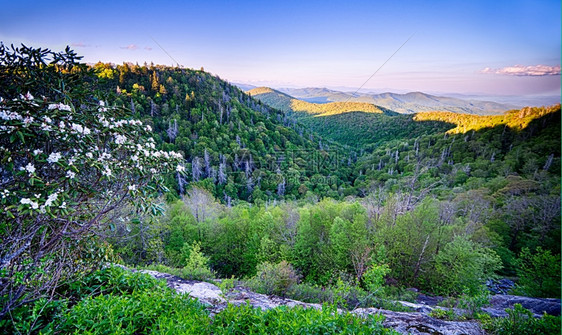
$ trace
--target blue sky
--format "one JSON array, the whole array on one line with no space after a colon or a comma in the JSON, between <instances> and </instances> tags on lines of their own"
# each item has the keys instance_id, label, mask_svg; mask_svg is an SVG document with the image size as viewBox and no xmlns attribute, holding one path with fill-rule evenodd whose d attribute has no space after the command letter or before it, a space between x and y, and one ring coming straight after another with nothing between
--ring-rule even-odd
<instances>
[{"instance_id":1,"label":"blue sky","mask_svg":"<svg viewBox=\"0 0 562 335\"><path fill-rule=\"evenodd\" d=\"M203 67L208 71L230 81L277 87L359 87L413 34L411 40L364 86L363 91L378 91L383 90L520 95L539 94L560 95L561 1L393 1L219 1L99 1L95 2L67 1L1 1L3 9L0 13L0 40L7 44L24 44L60 50L69 44L88 62L100 61L119 63L125 61L171 65L173 62L157 44L155 40L181 65L193 68Z\"/></svg>"}]
</instances>

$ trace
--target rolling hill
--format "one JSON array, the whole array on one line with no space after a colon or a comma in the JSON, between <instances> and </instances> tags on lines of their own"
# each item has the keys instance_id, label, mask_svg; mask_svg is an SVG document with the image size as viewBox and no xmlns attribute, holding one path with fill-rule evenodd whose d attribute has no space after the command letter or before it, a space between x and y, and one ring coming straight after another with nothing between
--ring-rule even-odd
<instances>
[{"instance_id":1,"label":"rolling hill","mask_svg":"<svg viewBox=\"0 0 562 335\"><path fill-rule=\"evenodd\" d=\"M246 92L269 106L287 112L302 113L305 115L324 116L352 112L360 112L382 114L396 114L390 110L369 103L359 102L342 102L320 103L313 103L298 99L286 94L267 87L259 87Z\"/></svg>"},{"instance_id":2,"label":"rolling hill","mask_svg":"<svg viewBox=\"0 0 562 335\"><path fill-rule=\"evenodd\" d=\"M322 136L342 144L358 148L389 141L397 141L417 136L427 135L439 132L444 132L454 127L454 125L440 120L429 122L415 122L412 115L402 115L382 107L366 103L349 102L313 103L293 98L287 94L265 87L259 87L246 92L265 104L283 111Z\"/></svg>"},{"instance_id":3,"label":"rolling hill","mask_svg":"<svg viewBox=\"0 0 562 335\"><path fill-rule=\"evenodd\" d=\"M332 90L325 88L304 88L300 89L282 88L278 90L299 99L314 103L324 103L348 101L353 102L365 102L389 109L395 112L403 114L412 114L421 112L438 110L456 113L483 115L490 115L501 114L507 110L516 108L517 106L489 101L482 101L473 99L467 100L452 97L438 96L428 94L421 92L413 92L402 94L387 92L378 94L370 93L358 93L344 92Z\"/></svg>"}]
</instances>

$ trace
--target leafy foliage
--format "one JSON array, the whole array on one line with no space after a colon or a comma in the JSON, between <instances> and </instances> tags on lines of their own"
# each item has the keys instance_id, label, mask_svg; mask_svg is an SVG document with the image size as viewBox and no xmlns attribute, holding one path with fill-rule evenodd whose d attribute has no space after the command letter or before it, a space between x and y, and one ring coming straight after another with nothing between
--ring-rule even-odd
<instances>
[{"instance_id":1,"label":"leafy foliage","mask_svg":"<svg viewBox=\"0 0 562 335\"><path fill-rule=\"evenodd\" d=\"M519 257L517 273L519 278L517 291L533 297L560 297L560 255L552 255L551 250L544 250L538 246L533 254L528 248L523 248Z\"/></svg>"},{"instance_id":2,"label":"leafy foliage","mask_svg":"<svg viewBox=\"0 0 562 335\"><path fill-rule=\"evenodd\" d=\"M264 332L278 334L284 333L289 334L356 334L360 333L377 334L396 334L396 332L382 327L382 316L373 315L365 319L357 317L348 312L338 313L335 309L324 306L321 310L311 309L305 309L301 307L289 308L281 307L264 311L246 306L235 307L229 304L229 307L217 315L213 324L216 328L218 334L243 334Z\"/></svg>"},{"instance_id":3,"label":"leafy foliage","mask_svg":"<svg viewBox=\"0 0 562 335\"><path fill-rule=\"evenodd\" d=\"M541 318L535 318L532 312L524 308L519 304L515 304L513 309L506 309L508 316L504 318L499 318L493 319L489 317L483 319L483 326L490 334L499 335L532 334L546 334L550 335L559 334L561 330L561 325L560 316L543 315Z\"/></svg>"},{"instance_id":4,"label":"leafy foliage","mask_svg":"<svg viewBox=\"0 0 562 335\"><path fill-rule=\"evenodd\" d=\"M253 279L254 284L252 286L259 285L258 291L268 294L273 294L281 296L286 296L287 291L291 290L294 285L298 283L298 276L290 264L285 261L281 261L279 264L261 263L257 266L257 271L256 275Z\"/></svg>"},{"instance_id":5,"label":"leafy foliage","mask_svg":"<svg viewBox=\"0 0 562 335\"><path fill-rule=\"evenodd\" d=\"M183 169L181 154L157 150L149 134L150 127L133 118L122 108L108 105L87 91L90 72L76 62L80 58L68 50L64 53L57 53L46 50L23 47L9 50L0 44L0 70L4 97L0 102L0 174L2 182L2 197L0 201L0 288L1 320L12 309L41 297L55 288L60 279L69 279L108 259L112 251L97 243L92 234L100 228L117 209L128 203L133 203L139 212L155 211L149 200L162 191L162 176L169 172ZM22 84L17 89L4 86L14 83ZM16 93L21 89L30 90L23 95ZM47 65L49 56L53 60Z\"/></svg>"}]
</instances>

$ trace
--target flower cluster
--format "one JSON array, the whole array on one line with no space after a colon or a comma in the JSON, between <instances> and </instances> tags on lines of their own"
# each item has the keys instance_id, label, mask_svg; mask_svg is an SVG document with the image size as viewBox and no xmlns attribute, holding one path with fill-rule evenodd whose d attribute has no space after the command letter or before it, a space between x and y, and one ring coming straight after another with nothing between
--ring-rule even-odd
<instances>
[{"instance_id":1,"label":"flower cluster","mask_svg":"<svg viewBox=\"0 0 562 335\"><path fill-rule=\"evenodd\" d=\"M48 213L59 216L78 209L83 202L107 193L116 198L120 195L138 196L140 190L150 184L158 185L162 174L168 172L184 172L183 157L180 153L157 150L154 140L150 136L151 127L137 120L117 118L116 108L107 106L103 101L96 106L76 108L66 103L45 103L41 100L37 100L29 93L11 101L0 100L0 149L2 156L0 168L5 172L5 189L0 190L0 215L4 213L37 215Z\"/></svg>"}]
</instances>

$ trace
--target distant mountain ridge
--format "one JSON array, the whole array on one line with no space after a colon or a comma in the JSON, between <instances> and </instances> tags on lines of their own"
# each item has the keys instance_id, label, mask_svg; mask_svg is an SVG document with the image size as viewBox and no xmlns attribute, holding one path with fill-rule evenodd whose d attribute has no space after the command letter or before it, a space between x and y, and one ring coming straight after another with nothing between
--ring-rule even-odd
<instances>
[{"instance_id":1,"label":"distant mountain ridge","mask_svg":"<svg viewBox=\"0 0 562 335\"><path fill-rule=\"evenodd\" d=\"M360 112L382 114L392 115L397 114L392 111L382 107L373 104L362 102L343 102L315 103L297 99L285 93L266 87L259 87L247 91L248 94L256 98L266 104L270 106L286 112L300 113L308 115L321 116L334 115L352 112Z\"/></svg>"},{"instance_id":2,"label":"distant mountain ridge","mask_svg":"<svg viewBox=\"0 0 562 335\"><path fill-rule=\"evenodd\" d=\"M388 92L378 94L372 93L358 93L344 92L323 88L280 88L279 91L287 94L298 99L313 103L324 103L348 101L351 102L363 102L372 104L389 109L395 112L403 114L413 114L421 112L434 111L438 110L456 113L483 115L496 115L504 113L505 111L517 108L517 106L509 104L493 102L494 101L482 101L473 99L467 100L451 97L431 95L423 92L411 92L403 94Z\"/></svg>"}]
</instances>

